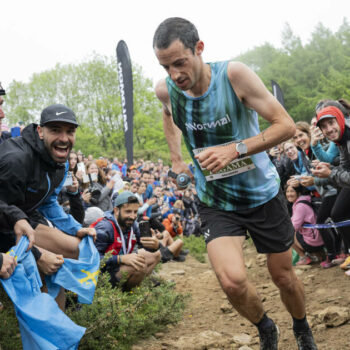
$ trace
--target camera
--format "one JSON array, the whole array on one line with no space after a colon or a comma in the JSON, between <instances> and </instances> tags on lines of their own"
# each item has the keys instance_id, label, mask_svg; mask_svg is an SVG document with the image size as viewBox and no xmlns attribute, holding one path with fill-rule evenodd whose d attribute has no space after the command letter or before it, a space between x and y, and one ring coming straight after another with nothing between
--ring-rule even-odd
<instances>
[{"instance_id":1,"label":"camera","mask_svg":"<svg viewBox=\"0 0 350 350\"><path fill-rule=\"evenodd\" d=\"M101 191L99 189L98 185L95 183L90 183L90 186L88 188L88 192L91 193L90 203L94 205L97 205L99 201L101 195Z\"/></svg>"},{"instance_id":2,"label":"camera","mask_svg":"<svg viewBox=\"0 0 350 350\"><path fill-rule=\"evenodd\" d=\"M100 192L99 185L93 180L97 180L97 175L95 174L88 174L83 176L83 183L85 183L89 182L88 192L91 193L90 203L95 206L98 204L101 194L101 190Z\"/></svg>"},{"instance_id":3,"label":"camera","mask_svg":"<svg viewBox=\"0 0 350 350\"><path fill-rule=\"evenodd\" d=\"M143 237L152 237L150 226L150 222L147 220L143 220L139 222L140 236Z\"/></svg>"}]
</instances>

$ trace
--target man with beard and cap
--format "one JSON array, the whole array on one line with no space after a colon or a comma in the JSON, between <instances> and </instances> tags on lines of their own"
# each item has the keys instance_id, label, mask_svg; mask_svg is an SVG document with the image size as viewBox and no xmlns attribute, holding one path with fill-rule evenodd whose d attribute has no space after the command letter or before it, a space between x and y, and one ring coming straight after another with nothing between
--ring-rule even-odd
<instances>
[{"instance_id":1,"label":"man with beard and cap","mask_svg":"<svg viewBox=\"0 0 350 350\"><path fill-rule=\"evenodd\" d=\"M97 238L95 243L102 259L107 252L112 252L112 257L107 260L105 268L110 274L110 281L114 287L119 282L125 272L128 278L122 288L128 290L140 284L145 277L150 274L159 262L161 258L158 239L154 236L153 244L148 244L151 238L147 238L147 248L156 252L151 252L141 249L135 252L136 243L143 243L143 238L140 239L139 227L136 221L138 209L140 205L138 199L135 194L129 191L124 191L114 199L113 210L105 212L104 216L91 225L95 227L97 234Z\"/></svg>"},{"instance_id":2,"label":"man with beard and cap","mask_svg":"<svg viewBox=\"0 0 350 350\"><path fill-rule=\"evenodd\" d=\"M317 125L321 130L324 135L329 141L333 141L338 146L340 155L340 162L339 166L333 166L329 163L321 162L312 170L313 175L320 178L327 178L330 184L339 188L340 190L332 209L330 216L334 222L338 222L350 219L350 214L348 209L350 204L350 120L348 117L348 113L344 106L337 101L331 101L327 100L317 112ZM337 228L343 240L347 250L345 253L350 253L350 226L343 226ZM350 276L350 257L348 257L341 266L344 270L349 270L345 273Z\"/></svg>"},{"instance_id":3,"label":"man with beard and cap","mask_svg":"<svg viewBox=\"0 0 350 350\"><path fill-rule=\"evenodd\" d=\"M20 137L9 139L0 145L0 252L5 252L19 240L22 235L26 235L29 240L29 247L32 251L37 261L38 267L41 272L48 275L56 272L64 262L63 257L77 259L79 255L79 247L80 239L86 235L96 236L95 230L90 228L84 228L70 215L66 214L57 201L57 196L63 185L68 171L68 156L75 142L77 123L75 113L65 105L55 104L43 109L41 116L40 125L30 124L23 131ZM64 294L60 293L56 300L60 303Z\"/></svg>"}]
</instances>

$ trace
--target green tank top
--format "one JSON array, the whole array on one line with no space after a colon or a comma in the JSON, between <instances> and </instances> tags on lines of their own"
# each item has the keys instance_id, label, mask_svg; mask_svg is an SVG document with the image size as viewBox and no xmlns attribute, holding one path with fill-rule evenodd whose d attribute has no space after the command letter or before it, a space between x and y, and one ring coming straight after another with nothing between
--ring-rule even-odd
<instances>
[{"instance_id":1,"label":"green tank top","mask_svg":"<svg viewBox=\"0 0 350 350\"><path fill-rule=\"evenodd\" d=\"M278 174L267 153L263 152L250 156L255 168L239 174L211 181L208 181L194 156L198 149L247 139L260 133L257 113L243 105L235 93L227 75L228 61L222 62L210 63L211 73L211 81L208 89L201 97L192 97L177 87L169 76L166 81L171 103L173 121L182 132L186 146L192 158L195 168L196 189L200 200L209 206L228 211L237 211L255 207L265 203L277 195L280 183Z\"/></svg>"}]
</instances>

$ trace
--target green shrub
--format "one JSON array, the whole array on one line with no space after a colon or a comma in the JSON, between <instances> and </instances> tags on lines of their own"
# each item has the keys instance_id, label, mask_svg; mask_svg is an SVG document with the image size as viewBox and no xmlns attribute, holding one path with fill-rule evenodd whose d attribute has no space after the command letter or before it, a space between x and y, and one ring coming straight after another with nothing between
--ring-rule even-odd
<instances>
[{"instance_id":1,"label":"green shrub","mask_svg":"<svg viewBox=\"0 0 350 350\"><path fill-rule=\"evenodd\" d=\"M168 282L158 277L146 278L142 285L129 292L124 292L119 288L112 288L108 280L110 276L100 274L93 303L89 305L76 304L73 293L67 292L68 307L66 313L74 322L86 328L86 332L80 343L79 349L120 350L129 350L136 342L164 329L167 325L177 323L182 317L186 302L189 296L176 293L174 283ZM0 299L4 306L0 314L0 344L3 350L22 349L21 339L17 320L12 303L4 290L0 287Z\"/></svg>"},{"instance_id":2,"label":"green shrub","mask_svg":"<svg viewBox=\"0 0 350 350\"><path fill-rule=\"evenodd\" d=\"M109 283L107 274L100 276L93 303L90 305L83 305L77 311L75 306L68 309L67 313L72 320L78 324L87 328L85 335L80 344L79 349L97 349L101 350L108 349L128 350L136 342L164 329L169 324L176 324L182 317L188 295L177 294L174 289L174 284L155 277L148 278L138 287L129 292L124 292L119 288L112 288ZM154 287L155 282L159 282L159 286Z\"/></svg>"},{"instance_id":3,"label":"green shrub","mask_svg":"<svg viewBox=\"0 0 350 350\"><path fill-rule=\"evenodd\" d=\"M196 237L195 235L191 235L188 237L184 237L183 242L184 240L184 247L185 249L189 249L191 255L197 259L198 261L203 263L206 261L205 257L207 252L206 249L206 245L203 236Z\"/></svg>"},{"instance_id":4,"label":"green shrub","mask_svg":"<svg viewBox=\"0 0 350 350\"><path fill-rule=\"evenodd\" d=\"M12 301L11 301L0 284L0 300L3 305L0 311L0 345L2 350L6 350L21 349L22 345L19 328L13 305Z\"/></svg>"}]
</instances>

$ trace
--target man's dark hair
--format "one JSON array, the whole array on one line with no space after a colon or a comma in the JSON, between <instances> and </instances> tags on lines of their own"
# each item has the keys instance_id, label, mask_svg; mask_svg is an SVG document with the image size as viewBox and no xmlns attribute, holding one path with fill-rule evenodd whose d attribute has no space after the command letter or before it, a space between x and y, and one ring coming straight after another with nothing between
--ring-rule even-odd
<instances>
[{"instance_id":1,"label":"man's dark hair","mask_svg":"<svg viewBox=\"0 0 350 350\"><path fill-rule=\"evenodd\" d=\"M164 49L168 48L172 42L178 39L182 42L185 47L190 49L194 54L196 45L199 40L199 36L196 27L192 23L185 19L177 17L172 17L163 21L158 27L154 35L153 42L153 48Z\"/></svg>"}]
</instances>

